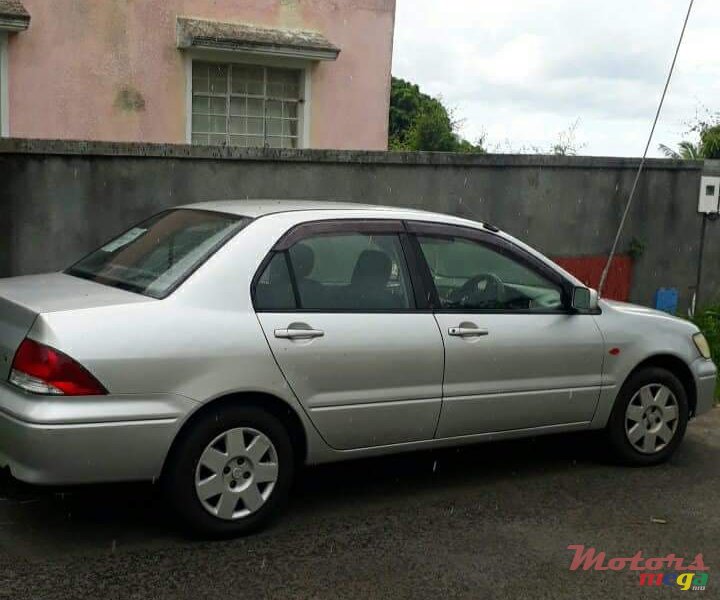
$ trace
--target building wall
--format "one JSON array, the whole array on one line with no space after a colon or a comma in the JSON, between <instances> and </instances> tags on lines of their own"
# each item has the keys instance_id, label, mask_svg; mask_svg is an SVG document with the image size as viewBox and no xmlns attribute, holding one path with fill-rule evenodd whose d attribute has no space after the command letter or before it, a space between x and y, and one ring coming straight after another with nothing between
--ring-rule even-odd
<instances>
[{"instance_id":1,"label":"building wall","mask_svg":"<svg viewBox=\"0 0 720 600\"><path fill-rule=\"evenodd\" d=\"M611 245L638 166L637 159L492 155L484 156L414 153L245 150L222 148L0 140L0 276L44 272L65 267L116 234L163 208L190 202L234 198L311 198L405 206L473 217L493 223L569 266L579 260L587 278L596 277ZM618 286L633 301L651 306L657 288L678 288L681 311L689 306L696 280L702 220L696 209L703 163L685 161L649 160L618 251L623 257L608 289ZM703 278L703 304L720 301L720 221L708 222ZM627 281L628 257L633 255L631 281Z\"/></svg>"},{"instance_id":2,"label":"building wall","mask_svg":"<svg viewBox=\"0 0 720 600\"><path fill-rule=\"evenodd\" d=\"M11 35L8 46L10 68L9 91L10 135L15 137L184 143L186 139L186 73L183 53L176 46L176 16L185 16L223 21L235 21L276 28L317 29L342 50L337 61L316 64L312 69L310 148L386 149L395 0L22 0L32 18L28 31Z\"/></svg>"}]
</instances>

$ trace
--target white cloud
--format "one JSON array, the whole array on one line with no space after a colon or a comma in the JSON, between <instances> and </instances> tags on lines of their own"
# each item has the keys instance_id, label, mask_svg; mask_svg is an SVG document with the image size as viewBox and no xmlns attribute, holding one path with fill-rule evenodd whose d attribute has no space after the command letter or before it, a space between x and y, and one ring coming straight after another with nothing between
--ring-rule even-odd
<instances>
[{"instance_id":1,"label":"white cloud","mask_svg":"<svg viewBox=\"0 0 720 600\"><path fill-rule=\"evenodd\" d=\"M687 8L685 0L605 0L601 3L589 0L408 0L398 0L393 73L419 84L428 94L439 95L464 120L462 135L474 140L486 131L491 143L509 142L513 147L530 146L550 147L561 131L579 119L577 139L586 144L583 153L601 155L637 155L642 152ZM720 63L717 59L717 30L720 25L720 4L715 0L697 0L660 123L652 147L654 152L660 142L671 144L679 142L699 106L720 112Z\"/></svg>"}]
</instances>

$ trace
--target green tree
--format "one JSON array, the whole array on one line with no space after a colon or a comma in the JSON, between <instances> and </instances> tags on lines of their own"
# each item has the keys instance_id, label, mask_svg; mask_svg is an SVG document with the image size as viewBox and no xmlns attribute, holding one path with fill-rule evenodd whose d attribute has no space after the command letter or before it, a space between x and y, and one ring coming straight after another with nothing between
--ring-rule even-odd
<instances>
[{"instance_id":1,"label":"green tree","mask_svg":"<svg viewBox=\"0 0 720 600\"><path fill-rule=\"evenodd\" d=\"M659 144L659 149L666 157L678 160L694 160L702 158L700 155L700 151L699 144L696 144L690 141L683 141L678 144L678 149L676 150L664 144Z\"/></svg>"},{"instance_id":2,"label":"green tree","mask_svg":"<svg viewBox=\"0 0 720 600\"><path fill-rule=\"evenodd\" d=\"M391 150L406 151L433 151L475 153L484 153L481 140L476 145L462 138L456 133L460 123L454 119L453 113L444 106L441 101L421 92L418 86L402 79L393 78L392 83L389 122L389 146Z\"/></svg>"},{"instance_id":3,"label":"green tree","mask_svg":"<svg viewBox=\"0 0 720 600\"><path fill-rule=\"evenodd\" d=\"M679 143L677 150L660 143L659 149L667 157L680 160L720 159L720 113L711 114L706 108L706 116L702 118L696 116L694 122L689 123L690 127L688 133L697 135L699 139L695 142L685 140Z\"/></svg>"},{"instance_id":4,"label":"green tree","mask_svg":"<svg viewBox=\"0 0 720 600\"><path fill-rule=\"evenodd\" d=\"M701 150L704 158L709 159L720 159L720 124L705 128L700 134L700 138Z\"/></svg>"},{"instance_id":5,"label":"green tree","mask_svg":"<svg viewBox=\"0 0 720 600\"><path fill-rule=\"evenodd\" d=\"M458 145L458 141L453 131L453 125L448 111L438 102L432 102L424 106L414 120L405 137L408 149L449 152L455 152Z\"/></svg>"}]
</instances>

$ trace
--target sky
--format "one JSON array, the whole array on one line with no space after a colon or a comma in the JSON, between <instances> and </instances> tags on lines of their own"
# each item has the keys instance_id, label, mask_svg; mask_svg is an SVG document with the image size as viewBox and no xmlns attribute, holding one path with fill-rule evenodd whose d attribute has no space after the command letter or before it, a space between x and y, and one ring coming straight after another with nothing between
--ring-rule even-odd
<instances>
[{"instance_id":1,"label":"sky","mask_svg":"<svg viewBox=\"0 0 720 600\"><path fill-rule=\"evenodd\" d=\"M642 155L688 6L688 0L397 0L393 74L418 84L424 92L440 97L461 122L460 134L472 142L484 134L490 151L509 152L536 147L548 150L576 121L575 140L581 155L634 156ZM720 112L720 2L716 0L695 0L693 11L649 155L659 157L658 143L675 146L680 140L694 138L686 132L698 113Z\"/></svg>"}]
</instances>

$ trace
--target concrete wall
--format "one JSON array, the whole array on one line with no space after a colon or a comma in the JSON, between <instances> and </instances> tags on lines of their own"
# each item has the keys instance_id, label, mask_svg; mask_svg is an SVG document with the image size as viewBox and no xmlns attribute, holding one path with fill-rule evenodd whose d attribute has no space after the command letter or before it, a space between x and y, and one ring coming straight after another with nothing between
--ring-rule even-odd
<instances>
[{"instance_id":1,"label":"concrete wall","mask_svg":"<svg viewBox=\"0 0 720 600\"><path fill-rule=\"evenodd\" d=\"M552 257L594 256L608 253L639 162L635 159L579 158L495 155L478 157L446 154L361 152L237 150L174 146L0 140L0 276L60 269L135 222L163 208L189 202L226 198L310 198L377 203L420 208L488 220ZM649 305L658 287L677 287L683 308L688 306L695 281L702 218L695 212L703 163L649 160L619 249L626 252L634 238L645 250L635 262L631 299ZM719 222L708 223L705 272L703 299L720 299L720 244L717 240Z\"/></svg>"},{"instance_id":2,"label":"concrete wall","mask_svg":"<svg viewBox=\"0 0 720 600\"><path fill-rule=\"evenodd\" d=\"M386 150L395 5L395 0L142 0L22 0L32 18L29 30L9 36L9 135L16 137L177 143L186 143L186 54L176 48L176 17L181 16L245 23L276 28L308 29L321 32L342 50L337 61L314 64L311 68L309 148ZM218 56L195 54L196 59L218 60ZM233 60L233 53L225 53L219 60Z\"/></svg>"}]
</instances>

